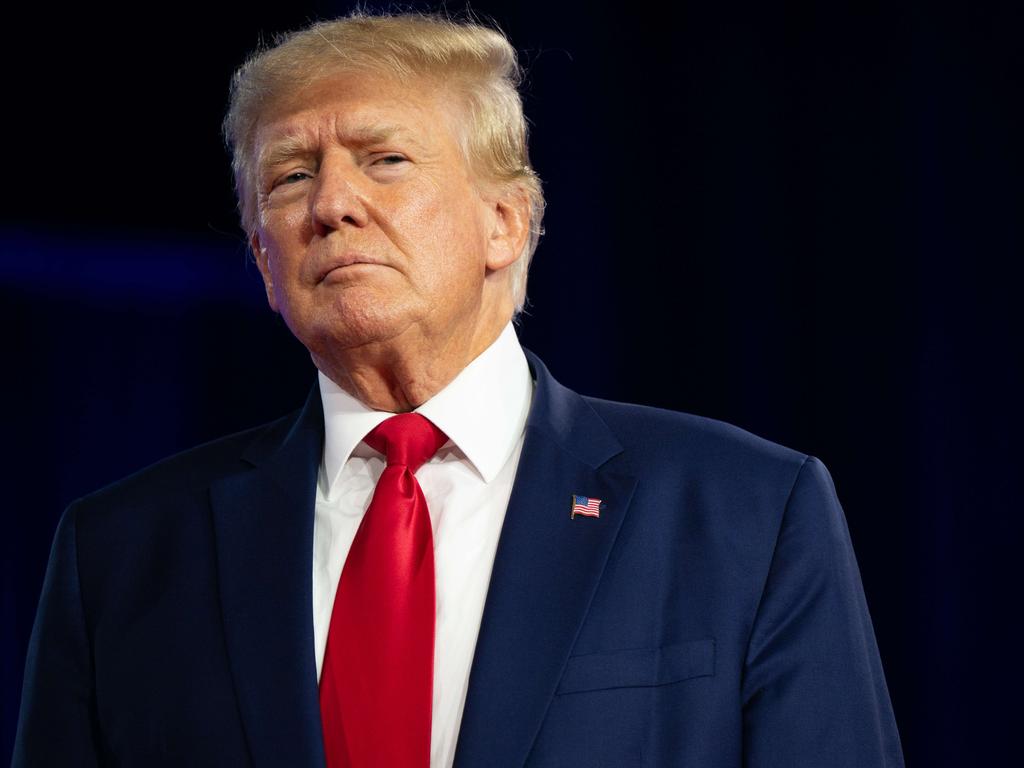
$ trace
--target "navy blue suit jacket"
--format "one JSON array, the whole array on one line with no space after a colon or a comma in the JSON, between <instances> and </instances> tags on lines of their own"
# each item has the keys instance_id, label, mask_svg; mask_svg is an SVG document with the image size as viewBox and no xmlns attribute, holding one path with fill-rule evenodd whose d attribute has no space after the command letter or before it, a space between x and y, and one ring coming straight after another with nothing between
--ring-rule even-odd
<instances>
[{"instance_id":1,"label":"navy blue suit jacket","mask_svg":"<svg viewBox=\"0 0 1024 768\"><path fill-rule=\"evenodd\" d=\"M844 517L823 464L724 424L687 415L585 398L561 387L531 355L537 384L518 473L502 531L473 664L455 762L459 768L521 766L688 766L694 768L867 768L902 765L899 741ZM319 396L315 389L301 413L181 454L70 506L58 528L30 647L14 765L19 766L323 766L311 608L311 556L315 486L324 435ZM603 499L601 517L569 517L572 493Z\"/></svg>"}]
</instances>

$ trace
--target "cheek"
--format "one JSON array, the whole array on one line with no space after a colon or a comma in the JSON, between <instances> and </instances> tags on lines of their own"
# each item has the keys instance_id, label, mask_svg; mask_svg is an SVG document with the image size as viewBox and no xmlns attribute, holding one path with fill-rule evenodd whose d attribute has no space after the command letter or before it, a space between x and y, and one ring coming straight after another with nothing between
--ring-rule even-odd
<instances>
[{"instance_id":1,"label":"cheek","mask_svg":"<svg viewBox=\"0 0 1024 768\"><path fill-rule=\"evenodd\" d=\"M290 278L296 276L305 250L305 245L309 240L310 225L307 218L298 211L275 211L266 217L259 231L261 244L266 251L268 268L275 285L281 285Z\"/></svg>"},{"instance_id":2,"label":"cheek","mask_svg":"<svg viewBox=\"0 0 1024 768\"><path fill-rule=\"evenodd\" d=\"M428 276L439 282L449 282L466 277L474 271L469 265L483 262L484 231L478 215L479 200L469 191L454 182L441 188L432 187L409 201L401 210L401 221L394 222L396 231L406 233L412 252L421 254L421 263L432 273Z\"/></svg>"},{"instance_id":3,"label":"cheek","mask_svg":"<svg viewBox=\"0 0 1024 768\"><path fill-rule=\"evenodd\" d=\"M285 208L272 210L266 214L263 224L263 229L269 242L281 248L286 247L293 243L307 241L312 231L312 226L306 205L291 205Z\"/></svg>"}]
</instances>

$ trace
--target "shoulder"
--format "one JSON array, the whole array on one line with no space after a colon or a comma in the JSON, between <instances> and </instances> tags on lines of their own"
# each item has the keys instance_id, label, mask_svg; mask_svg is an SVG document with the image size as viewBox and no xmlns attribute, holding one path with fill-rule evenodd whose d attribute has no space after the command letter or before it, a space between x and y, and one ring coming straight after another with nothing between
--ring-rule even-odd
<instances>
[{"instance_id":1,"label":"shoulder","mask_svg":"<svg viewBox=\"0 0 1024 768\"><path fill-rule=\"evenodd\" d=\"M653 467L673 472L724 478L739 484L759 479L792 482L809 457L804 453L783 446L728 423L710 418L652 407L584 397L585 401L609 428L622 445L625 453L632 454L648 468Z\"/></svg>"},{"instance_id":2,"label":"shoulder","mask_svg":"<svg viewBox=\"0 0 1024 768\"><path fill-rule=\"evenodd\" d=\"M639 515L635 523L653 536L667 535L670 540L685 540L688 535L697 535L701 543L690 551L695 560L714 564L746 562L750 573L766 575L779 539L788 530L789 556L801 558L810 567L824 568L833 551L842 551L848 541L843 515L828 471L818 459L760 437L731 424L709 418L643 406L583 398L621 443L620 467L638 479L633 507Z\"/></svg>"},{"instance_id":3,"label":"shoulder","mask_svg":"<svg viewBox=\"0 0 1024 768\"><path fill-rule=\"evenodd\" d=\"M800 527L819 531L836 526L838 506L829 474L818 459L763 438L728 423L691 414L589 398L584 399L623 447L616 459L619 468L638 479L637 498L646 514L658 516L661 529L684 510L683 518L699 528L717 531L730 541L752 545L758 558L767 557L787 515L792 522L808 517Z\"/></svg>"},{"instance_id":4,"label":"shoulder","mask_svg":"<svg viewBox=\"0 0 1024 768\"><path fill-rule=\"evenodd\" d=\"M250 464L248 457L263 445L279 443L294 423L297 415L293 413L268 423L222 437L172 455L79 499L72 504L73 509L87 511L92 515L100 514L100 510L135 509L165 506L182 505L199 497L205 498L210 485L220 479L245 470Z\"/></svg>"}]
</instances>

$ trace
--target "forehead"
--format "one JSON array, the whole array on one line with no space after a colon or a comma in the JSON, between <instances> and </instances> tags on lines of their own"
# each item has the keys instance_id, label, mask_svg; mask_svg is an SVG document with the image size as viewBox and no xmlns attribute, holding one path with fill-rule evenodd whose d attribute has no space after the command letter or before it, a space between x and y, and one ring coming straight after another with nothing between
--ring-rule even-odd
<instances>
[{"instance_id":1,"label":"forehead","mask_svg":"<svg viewBox=\"0 0 1024 768\"><path fill-rule=\"evenodd\" d=\"M299 89L291 90L271 101L261 113L256 129L254 142L258 159L274 146L315 146L329 136L346 142L371 143L397 138L430 145L461 135L464 115L450 91L437 81L425 78L413 78L406 81L375 74L347 73L322 77Z\"/></svg>"}]
</instances>

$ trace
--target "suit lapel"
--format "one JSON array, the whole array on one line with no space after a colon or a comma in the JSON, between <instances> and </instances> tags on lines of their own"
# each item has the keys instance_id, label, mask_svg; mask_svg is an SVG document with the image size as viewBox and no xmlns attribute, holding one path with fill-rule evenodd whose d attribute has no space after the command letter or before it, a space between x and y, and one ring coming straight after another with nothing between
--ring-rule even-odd
<instances>
[{"instance_id":1,"label":"suit lapel","mask_svg":"<svg viewBox=\"0 0 1024 768\"><path fill-rule=\"evenodd\" d=\"M217 545L220 592L228 653L242 717L254 764L318 766L324 765L315 664L311 600L312 542L316 479L322 451L323 421L319 393L315 387L297 421L286 435L257 442L245 454L253 468L215 483L210 490Z\"/></svg>"},{"instance_id":2,"label":"suit lapel","mask_svg":"<svg viewBox=\"0 0 1024 768\"><path fill-rule=\"evenodd\" d=\"M526 760L603 571L635 487L635 478L602 466L622 450L606 426L581 397L557 384L536 357L528 355L537 383L517 475L500 538L474 658L455 760L456 768L522 766ZM599 498L606 502L599 518L570 517L572 493Z\"/></svg>"}]
</instances>

